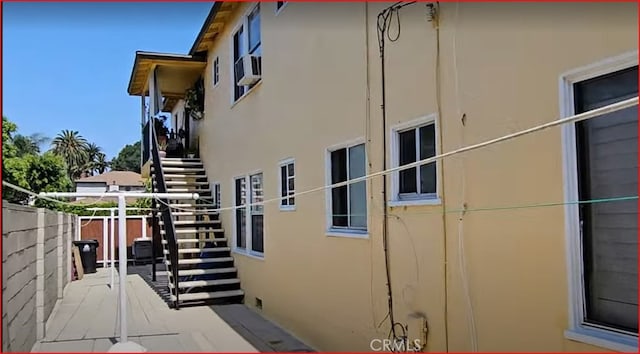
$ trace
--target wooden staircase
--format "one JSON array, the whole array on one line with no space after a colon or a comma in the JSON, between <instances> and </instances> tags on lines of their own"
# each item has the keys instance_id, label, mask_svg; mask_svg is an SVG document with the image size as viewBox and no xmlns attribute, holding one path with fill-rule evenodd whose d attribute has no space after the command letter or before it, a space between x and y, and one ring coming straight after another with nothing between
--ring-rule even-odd
<instances>
[{"instance_id":1,"label":"wooden staircase","mask_svg":"<svg viewBox=\"0 0 640 354\"><path fill-rule=\"evenodd\" d=\"M231 253L231 249L218 215L210 210L218 207L213 204L213 195L203 165L199 159L161 158L161 168L167 193L199 193L200 200L173 200L169 198L167 202L171 206L170 213L157 212L162 240L163 257L171 300L177 307L189 304L234 303L243 302L244 295ZM168 231L173 234L177 243L178 263L176 267L178 276L177 287L174 279L171 248L169 244L173 238L167 236ZM154 192L159 192L154 168L152 168L154 184ZM159 209L167 206L156 200L155 207ZM163 220L163 216L171 215L171 223ZM167 229L169 224L173 229Z\"/></svg>"}]
</instances>

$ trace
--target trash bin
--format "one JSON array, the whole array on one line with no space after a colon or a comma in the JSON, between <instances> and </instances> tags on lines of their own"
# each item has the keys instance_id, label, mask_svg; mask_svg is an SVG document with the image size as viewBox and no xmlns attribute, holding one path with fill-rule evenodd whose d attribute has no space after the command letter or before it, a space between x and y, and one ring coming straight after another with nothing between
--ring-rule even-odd
<instances>
[{"instance_id":1,"label":"trash bin","mask_svg":"<svg viewBox=\"0 0 640 354\"><path fill-rule=\"evenodd\" d=\"M96 250L100 243L96 240L82 240L80 241L73 241L73 244L78 247L81 258L81 262L85 273L97 273L97 254Z\"/></svg>"},{"instance_id":2,"label":"trash bin","mask_svg":"<svg viewBox=\"0 0 640 354\"><path fill-rule=\"evenodd\" d=\"M134 258L134 264L137 264L141 262L145 263L152 260L152 244L151 239L147 238L135 238L133 244L132 251Z\"/></svg>"}]
</instances>

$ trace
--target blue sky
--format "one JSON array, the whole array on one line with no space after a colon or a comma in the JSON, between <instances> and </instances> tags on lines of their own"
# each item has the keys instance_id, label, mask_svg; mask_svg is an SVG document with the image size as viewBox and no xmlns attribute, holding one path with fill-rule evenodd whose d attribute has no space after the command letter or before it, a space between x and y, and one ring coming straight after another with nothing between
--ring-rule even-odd
<instances>
[{"instance_id":1,"label":"blue sky","mask_svg":"<svg viewBox=\"0 0 640 354\"><path fill-rule=\"evenodd\" d=\"M213 3L211 2L117 3L34 3L4 2L2 6L2 74L2 114L17 124L21 134L41 133L52 138L64 129L76 130L88 140L103 148L109 159L117 155L121 148L140 139L140 97L130 97L126 91L132 68L136 50L181 53L187 53L194 41Z\"/></svg>"}]
</instances>

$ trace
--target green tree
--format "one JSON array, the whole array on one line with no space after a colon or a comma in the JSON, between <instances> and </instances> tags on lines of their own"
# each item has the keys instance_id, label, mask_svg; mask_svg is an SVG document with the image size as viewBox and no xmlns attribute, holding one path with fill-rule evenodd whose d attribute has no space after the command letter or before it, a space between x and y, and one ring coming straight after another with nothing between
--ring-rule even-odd
<instances>
[{"instance_id":1,"label":"green tree","mask_svg":"<svg viewBox=\"0 0 640 354\"><path fill-rule=\"evenodd\" d=\"M73 185L67 175L65 163L63 159L51 152L39 156L38 138L33 136L27 137L19 134L13 135L18 130L16 125L7 118L3 116L3 159L2 164L3 180L18 186L37 193L45 191L69 191ZM16 203L26 203L30 196L3 185L2 192L3 199Z\"/></svg>"},{"instance_id":2,"label":"green tree","mask_svg":"<svg viewBox=\"0 0 640 354\"><path fill-rule=\"evenodd\" d=\"M29 136L30 139L35 143L38 148L39 153L43 151L48 147L50 142L51 142L51 138L40 133L34 133Z\"/></svg>"},{"instance_id":3,"label":"green tree","mask_svg":"<svg viewBox=\"0 0 640 354\"><path fill-rule=\"evenodd\" d=\"M96 171L100 174L105 173L110 164L106 159L106 155L104 153L100 153L97 157L96 161L94 162Z\"/></svg>"},{"instance_id":4,"label":"green tree","mask_svg":"<svg viewBox=\"0 0 640 354\"><path fill-rule=\"evenodd\" d=\"M70 178L74 179L80 177L86 169L86 164L88 160L88 149L89 145L86 139L80 135L78 131L64 130L52 140L53 151L58 155L63 157L67 165L67 171Z\"/></svg>"},{"instance_id":5,"label":"green tree","mask_svg":"<svg viewBox=\"0 0 640 354\"><path fill-rule=\"evenodd\" d=\"M40 149L37 143L30 137L19 134L16 134L13 139L13 143L15 147L16 151L16 156L20 157L27 155L35 155L40 153Z\"/></svg>"},{"instance_id":6,"label":"green tree","mask_svg":"<svg viewBox=\"0 0 640 354\"><path fill-rule=\"evenodd\" d=\"M15 123L11 122L7 117L3 116L2 129L2 154L3 162L7 158L14 157L16 153L15 147L13 143L13 133L17 132L17 127Z\"/></svg>"},{"instance_id":7,"label":"green tree","mask_svg":"<svg viewBox=\"0 0 640 354\"><path fill-rule=\"evenodd\" d=\"M93 176L95 172L96 172L98 168L97 164L101 154L103 154L101 148L94 143L88 143L86 147L86 159L83 165L83 173Z\"/></svg>"},{"instance_id":8,"label":"green tree","mask_svg":"<svg viewBox=\"0 0 640 354\"><path fill-rule=\"evenodd\" d=\"M65 164L62 158L50 152L40 155L27 155L20 157L12 157L3 162L3 180L36 193L44 192L65 191L71 191L72 184L66 173ZM28 201L28 195L10 188L3 186L3 199L7 200L14 203L24 203Z\"/></svg>"},{"instance_id":9,"label":"green tree","mask_svg":"<svg viewBox=\"0 0 640 354\"><path fill-rule=\"evenodd\" d=\"M132 145L126 145L119 153L116 158L111 161L111 169L118 171L131 171L135 172L140 173L141 147L140 140Z\"/></svg>"}]
</instances>

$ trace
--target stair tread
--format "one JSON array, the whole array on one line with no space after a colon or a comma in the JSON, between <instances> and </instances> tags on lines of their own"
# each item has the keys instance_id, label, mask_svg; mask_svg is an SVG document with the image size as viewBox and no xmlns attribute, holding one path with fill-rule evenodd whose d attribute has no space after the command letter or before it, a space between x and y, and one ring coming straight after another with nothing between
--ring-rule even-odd
<instances>
[{"instance_id":1,"label":"stair tread","mask_svg":"<svg viewBox=\"0 0 640 354\"><path fill-rule=\"evenodd\" d=\"M195 269L179 270L178 273L179 276L202 275L211 274L216 274L236 272L238 270L234 267L230 267L228 268L206 269Z\"/></svg>"},{"instance_id":2,"label":"stair tread","mask_svg":"<svg viewBox=\"0 0 640 354\"><path fill-rule=\"evenodd\" d=\"M236 278L226 279L206 280L184 281L178 283L178 288L182 288L198 287L205 286L226 285L240 283L240 279ZM173 282L168 282L169 287L173 288L174 286Z\"/></svg>"},{"instance_id":3,"label":"stair tread","mask_svg":"<svg viewBox=\"0 0 640 354\"><path fill-rule=\"evenodd\" d=\"M231 247L217 247L213 248L183 248L178 250L179 255L180 254L185 253L189 253L210 252L224 252L231 251ZM168 250L164 250L165 255L166 254L170 254Z\"/></svg>"},{"instance_id":4,"label":"stair tread","mask_svg":"<svg viewBox=\"0 0 640 354\"><path fill-rule=\"evenodd\" d=\"M224 229L220 228L203 228L199 230L195 229L185 229L179 228L181 229L176 229L176 234L197 234L201 233L220 232L224 232ZM165 230L160 230L160 234L164 235L165 234L166 234Z\"/></svg>"},{"instance_id":5,"label":"stair tread","mask_svg":"<svg viewBox=\"0 0 640 354\"><path fill-rule=\"evenodd\" d=\"M163 161L181 161L200 160L200 158L196 158L180 157L161 157L160 160Z\"/></svg>"},{"instance_id":6,"label":"stair tread","mask_svg":"<svg viewBox=\"0 0 640 354\"><path fill-rule=\"evenodd\" d=\"M178 238L177 241L178 244L185 243L190 243L211 242L225 242L228 240L225 238L205 238L201 239L189 238ZM162 240L162 244L167 244L167 240Z\"/></svg>"},{"instance_id":7,"label":"stair tread","mask_svg":"<svg viewBox=\"0 0 640 354\"><path fill-rule=\"evenodd\" d=\"M199 225L216 224L220 224L220 221L218 220L201 221L195 220L174 220L173 223L175 225ZM162 221L160 221L160 225L164 225Z\"/></svg>"},{"instance_id":8,"label":"stair tread","mask_svg":"<svg viewBox=\"0 0 640 354\"><path fill-rule=\"evenodd\" d=\"M216 215L219 213L217 212L211 212L204 210L196 210L194 211L172 211L172 215L175 216L186 216L205 215ZM156 213L157 216L161 216L161 213Z\"/></svg>"},{"instance_id":9,"label":"stair tread","mask_svg":"<svg viewBox=\"0 0 640 354\"><path fill-rule=\"evenodd\" d=\"M179 276L187 276L200 275L217 274L237 272L237 268L233 267L225 268L201 269L191 269L179 270L178 273ZM158 276L171 276L172 274L166 270L161 271L157 271L156 274ZM164 282L167 282L166 278Z\"/></svg>"},{"instance_id":10,"label":"stair tread","mask_svg":"<svg viewBox=\"0 0 640 354\"><path fill-rule=\"evenodd\" d=\"M244 290L232 290L230 291L208 292L199 292L183 294L180 294L179 299L183 301L202 300L223 298L227 297L244 296ZM176 296L172 294L171 297L172 301L176 301Z\"/></svg>"},{"instance_id":11,"label":"stair tread","mask_svg":"<svg viewBox=\"0 0 640 354\"><path fill-rule=\"evenodd\" d=\"M220 257L216 258L205 258L183 259L179 259L178 262L179 265L195 264L210 263L214 263L229 262L233 261L233 257ZM171 265L171 261L167 260L165 263L168 265Z\"/></svg>"},{"instance_id":12,"label":"stair tread","mask_svg":"<svg viewBox=\"0 0 640 354\"><path fill-rule=\"evenodd\" d=\"M209 188L204 189L196 188L182 188L168 187L167 189L169 193L175 192L176 193L211 193L212 190Z\"/></svg>"}]
</instances>

